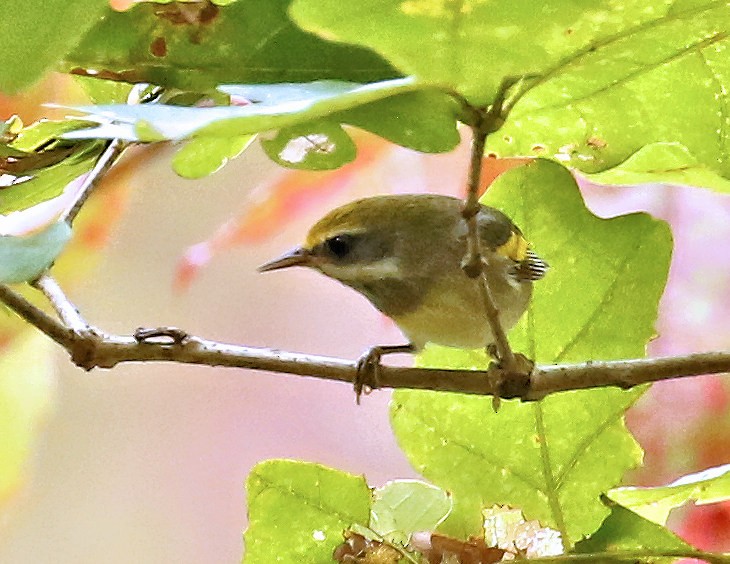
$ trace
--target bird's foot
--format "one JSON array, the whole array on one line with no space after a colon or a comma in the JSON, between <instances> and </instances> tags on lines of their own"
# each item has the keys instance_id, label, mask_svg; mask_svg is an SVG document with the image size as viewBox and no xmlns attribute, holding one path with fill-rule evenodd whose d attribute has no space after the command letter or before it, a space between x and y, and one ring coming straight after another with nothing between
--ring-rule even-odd
<instances>
[{"instance_id":1,"label":"bird's foot","mask_svg":"<svg viewBox=\"0 0 730 564\"><path fill-rule=\"evenodd\" d=\"M496 359L496 370L493 371L491 379L491 385L493 392L492 399L492 403L495 413L499 410L502 399L524 398L529 390L530 382L530 378L534 368L535 363L524 355L520 353L514 353L515 365L509 370L503 367L497 357L495 349L494 354L490 349L489 353Z\"/></svg>"},{"instance_id":2,"label":"bird's foot","mask_svg":"<svg viewBox=\"0 0 730 564\"><path fill-rule=\"evenodd\" d=\"M413 352L414 348L410 345L392 345L376 346L371 348L360 357L357 362L357 371L354 383L354 388L356 399L356 403L360 405L360 398L363 393L367 393L379 387L379 377L382 366L381 362L382 356L389 354Z\"/></svg>"}]
</instances>

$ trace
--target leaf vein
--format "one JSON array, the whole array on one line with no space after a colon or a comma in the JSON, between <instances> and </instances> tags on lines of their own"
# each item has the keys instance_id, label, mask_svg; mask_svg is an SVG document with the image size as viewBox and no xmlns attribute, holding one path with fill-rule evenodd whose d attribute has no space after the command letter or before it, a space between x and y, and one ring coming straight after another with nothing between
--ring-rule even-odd
<instances>
[{"instance_id":1,"label":"leaf vein","mask_svg":"<svg viewBox=\"0 0 730 564\"><path fill-rule=\"evenodd\" d=\"M553 468L548 447L547 436L541 403L537 402L534 407L535 420L536 430L540 439L539 444L542 464L543 476L546 486L546 493L551 511L555 520L556 525L559 530L565 546L569 547L571 544L568 534L564 516L558 493L559 489L553 473Z\"/></svg>"},{"instance_id":2,"label":"leaf vein","mask_svg":"<svg viewBox=\"0 0 730 564\"><path fill-rule=\"evenodd\" d=\"M322 502L321 491L321 485L318 480L317 485L318 491L319 503L312 498L308 498L292 488L287 488L280 486L277 482L267 479L259 473L256 477L264 484L267 489L272 489L284 495L293 497L301 501L303 504L313 508L326 515L335 515L341 520L347 522L353 519L353 515L344 514L337 508L327 505ZM255 498L248 503L253 506ZM257 494L259 495L264 491L263 490Z\"/></svg>"},{"instance_id":3,"label":"leaf vein","mask_svg":"<svg viewBox=\"0 0 730 564\"><path fill-rule=\"evenodd\" d=\"M600 317L604 305L610 300L617 285L622 276L627 269L630 262L638 252L638 247L634 247L631 253L624 256L616 271L615 275L606 289L598 303L594 307L593 311L585 322L571 340L564 345L553 361L557 364L563 361L568 351L574 347Z\"/></svg>"},{"instance_id":4,"label":"leaf vein","mask_svg":"<svg viewBox=\"0 0 730 564\"><path fill-rule=\"evenodd\" d=\"M569 67L579 64L584 57L589 56L600 49L607 47L631 36L667 23L710 11L716 7L727 4L725 0L719 0L708 5L690 9L670 15L671 7L669 7L666 14L655 19L627 29L605 38L593 42L580 49L561 60L532 83L530 87L519 93L516 99L512 100L511 104L513 108L519 100L531 91L562 73L567 71ZM540 110L558 109L594 95L613 86L608 85L600 90L579 98L574 98L566 101L566 104L559 104L541 107ZM684 52L700 46L696 44L685 48Z\"/></svg>"},{"instance_id":5,"label":"leaf vein","mask_svg":"<svg viewBox=\"0 0 730 564\"><path fill-rule=\"evenodd\" d=\"M527 477L506 466L504 466L498 457L490 457L481 451L476 450L467 445L460 442L451 437L441 437L445 440L469 454L474 456L502 471L506 472L510 475L536 491L541 493L547 497L548 495L544 488L540 485L533 482ZM435 433L439 430L419 414L410 410L410 414L419 420L427 430Z\"/></svg>"},{"instance_id":6,"label":"leaf vein","mask_svg":"<svg viewBox=\"0 0 730 564\"><path fill-rule=\"evenodd\" d=\"M573 97L563 102L545 106L539 108L540 111L548 111L567 107L590 99L597 95L605 93L614 88L627 84L641 76L653 71L663 66L668 65L688 55L690 55L728 37L728 32L720 32L709 38L701 40L678 51L659 61L654 62L629 73L614 81L601 87L577 97Z\"/></svg>"},{"instance_id":7,"label":"leaf vein","mask_svg":"<svg viewBox=\"0 0 730 564\"><path fill-rule=\"evenodd\" d=\"M564 468L556 477L556 490L560 490L564 486L567 475L575 468L578 461L592 444L614 423L620 419L625 413L628 406L623 403L617 410L609 414L604 420L591 434L584 437L575 450L573 455Z\"/></svg>"},{"instance_id":8,"label":"leaf vein","mask_svg":"<svg viewBox=\"0 0 730 564\"><path fill-rule=\"evenodd\" d=\"M704 65L718 89L718 96L717 98L719 109L718 115L720 119L720 123L717 129L718 154L717 159L720 164L725 164L726 157L724 147L727 136L727 124L729 119L727 109L727 96L722 95L727 90L721 79L712 67L710 63L707 59L702 49L698 49L698 53Z\"/></svg>"}]
</instances>

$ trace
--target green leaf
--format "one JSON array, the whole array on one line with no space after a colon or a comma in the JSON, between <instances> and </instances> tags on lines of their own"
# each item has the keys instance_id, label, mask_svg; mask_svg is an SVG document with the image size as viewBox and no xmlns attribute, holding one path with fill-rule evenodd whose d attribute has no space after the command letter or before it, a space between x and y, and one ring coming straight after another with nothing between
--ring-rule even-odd
<instances>
[{"instance_id":1,"label":"green leaf","mask_svg":"<svg viewBox=\"0 0 730 564\"><path fill-rule=\"evenodd\" d=\"M397 391L392 402L392 422L400 444L416 468L433 483L453 493L456 507L445 525L452 533L475 534L478 523L475 516L484 505L505 504L522 509L525 516L560 531L567 545L596 530L608 513L598 495L619 483L625 471L641 462L642 452L624 426L623 414L642 392L603 389L555 394L539 402L504 401L499 413L493 413L490 398L417 391ZM658 301L665 285L671 250L671 237L667 225L641 213L610 219L599 219L586 209L571 173L558 164L540 160L503 174L490 188L483 202L506 211L524 231L538 253L552 266L545 279L535 283L533 299L525 317L510 334L511 345L541 363L552 363L644 356L646 343L653 335ZM423 366L486 366L486 360L479 352L429 347L418 361Z\"/></svg>"},{"instance_id":2,"label":"green leaf","mask_svg":"<svg viewBox=\"0 0 730 564\"><path fill-rule=\"evenodd\" d=\"M402 145L424 151L442 152L453 149L460 140L455 122L456 103L441 92L422 91L422 86L410 79L398 79L384 82L364 85L338 81L321 81L305 84L253 85L228 85L220 89L232 96L252 102L241 106L202 108L193 108L163 105L126 105L90 106L75 108L102 125L96 128L70 132L63 137L70 139L97 138L121 138L131 141L179 140L193 136L237 136L297 126L300 135L313 134L323 118L336 123L348 123L374 132ZM309 133L306 127L314 127Z\"/></svg>"},{"instance_id":3,"label":"green leaf","mask_svg":"<svg viewBox=\"0 0 730 564\"><path fill-rule=\"evenodd\" d=\"M335 0L295 0L291 10L292 18L303 28L330 39L366 46L382 54L405 74L413 75L422 83L453 89L478 107L492 102L504 79L523 77L510 91L509 104L516 103L500 131L489 139L488 150L502 156L526 155L556 158L586 173L602 172L624 163L644 147L659 144L678 144L688 151L681 161L674 153L672 168L665 171L665 148L641 156L641 169L627 181L681 182L727 190L724 180L730 178L730 115L727 92L730 87L730 58L725 51L730 43L730 9L725 2L714 0L686 0L679 2L632 0L618 4L613 0L582 2L563 0L537 4L530 0L508 2L467 0L460 2L420 2L416 0L366 0L348 4Z\"/></svg>"},{"instance_id":4,"label":"green leaf","mask_svg":"<svg viewBox=\"0 0 730 564\"><path fill-rule=\"evenodd\" d=\"M609 515L598 530L589 539L581 541L576 544L574 552L586 554L601 552L636 550L660 552L664 551L685 550L690 551L695 550L666 528L645 519L633 512L619 505L614 505Z\"/></svg>"},{"instance_id":5,"label":"green leaf","mask_svg":"<svg viewBox=\"0 0 730 564\"><path fill-rule=\"evenodd\" d=\"M26 209L60 195L69 183L91 170L95 159L95 153L86 153L84 157L76 158L70 158L58 164L42 170L34 174L31 179L1 189L2 197L0 199L0 214L5 214L16 211Z\"/></svg>"},{"instance_id":6,"label":"green leaf","mask_svg":"<svg viewBox=\"0 0 730 564\"><path fill-rule=\"evenodd\" d=\"M451 510L452 504L449 494L443 490L427 483L415 480L396 480L387 483L383 486L374 490L370 522L370 528L380 535L390 539L401 536L404 544L408 542L410 534L419 531L434 531L439 524L447 517Z\"/></svg>"},{"instance_id":7,"label":"green leaf","mask_svg":"<svg viewBox=\"0 0 730 564\"><path fill-rule=\"evenodd\" d=\"M335 169L354 160L356 153L356 147L353 141L340 125L328 120L319 120L314 123L311 122L282 129L271 139L262 139L261 144L263 149L269 157L280 165L292 168L314 170L328 170Z\"/></svg>"},{"instance_id":8,"label":"green leaf","mask_svg":"<svg viewBox=\"0 0 730 564\"><path fill-rule=\"evenodd\" d=\"M70 119L62 120L51 120L43 119L29 125L21 130L9 145L13 148L26 152L35 151L62 137L63 135L72 131L90 127L93 123L77 120ZM75 151L79 153L83 152L83 145Z\"/></svg>"},{"instance_id":9,"label":"green leaf","mask_svg":"<svg viewBox=\"0 0 730 564\"><path fill-rule=\"evenodd\" d=\"M229 137L200 137L190 139L174 156L172 162L173 168L177 174L185 178L196 179L212 174L224 166L230 160L238 156L249 147L255 138L254 134Z\"/></svg>"},{"instance_id":10,"label":"green leaf","mask_svg":"<svg viewBox=\"0 0 730 564\"><path fill-rule=\"evenodd\" d=\"M705 0L670 4L669 12L647 25L640 25L596 43L591 48L577 51L538 79L515 106L504 126L488 143L488 149L502 156L519 154L555 157L585 173L598 173L619 165L622 170L603 176L609 182L630 181L679 182L727 190L728 184L717 177L730 178L730 116L727 92L730 87L730 59L727 55L730 29L730 8L723 2Z\"/></svg>"},{"instance_id":11,"label":"green leaf","mask_svg":"<svg viewBox=\"0 0 730 564\"><path fill-rule=\"evenodd\" d=\"M665 486L649 487L625 487L613 489L607 493L610 498L645 518L661 525L666 524L670 511L690 501L698 505L716 503L730 499L730 465L724 465L684 476Z\"/></svg>"},{"instance_id":12,"label":"green leaf","mask_svg":"<svg viewBox=\"0 0 730 564\"><path fill-rule=\"evenodd\" d=\"M363 478L325 467L317 464L285 460L270 460L258 464L249 475L247 483L249 515L249 527L245 534L246 548L244 562L248 564L279 562L330 562L334 548L343 542L342 533L354 523L364 524L368 522L371 502L371 494Z\"/></svg>"},{"instance_id":13,"label":"green leaf","mask_svg":"<svg viewBox=\"0 0 730 564\"><path fill-rule=\"evenodd\" d=\"M352 125L371 132L401 146L425 153L437 153L450 151L459 144L460 139L455 120L457 105L454 100L437 91L422 90L393 96L382 100L355 106L345 111L333 114L332 118L341 122Z\"/></svg>"},{"instance_id":14,"label":"green leaf","mask_svg":"<svg viewBox=\"0 0 730 564\"><path fill-rule=\"evenodd\" d=\"M23 473L27 468L28 460L35 439L48 414L54 390L55 379L54 364L54 343L38 331L33 331L16 338L9 347L4 348L0 357L0 438L0 504L16 491L23 479Z\"/></svg>"},{"instance_id":15,"label":"green leaf","mask_svg":"<svg viewBox=\"0 0 730 564\"><path fill-rule=\"evenodd\" d=\"M0 5L0 35L3 39L3 48L0 52L0 88L3 92L14 93L33 84L53 65L78 44L88 29L93 26L108 7L108 0L77 0L70 2L66 0L4 0Z\"/></svg>"},{"instance_id":16,"label":"green leaf","mask_svg":"<svg viewBox=\"0 0 730 564\"><path fill-rule=\"evenodd\" d=\"M239 0L229 5L209 11L197 21L189 16L176 19L175 12L150 3L142 3L123 13L111 11L87 35L75 51L67 57L67 66L94 69L98 75L108 73L128 82L146 82L185 89L203 89L225 83L247 82L252 83L301 82L323 79L335 79L368 82L397 77L397 72L378 55L363 48L329 42L299 30L286 15L290 0Z\"/></svg>"},{"instance_id":17,"label":"green leaf","mask_svg":"<svg viewBox=\"0 0 730 564\"><path fill-rule=\"evenodd\" d=\"M591 48L610 37L628 34L633 30L649 27L666 15L669 8L664 0L632 0L621 3L620 10L612 0L600 0L584 3L565 0L537 4L531 0L518 0L508 3L491 1L465 0L461 2L420 2L416 0L367 0L345 3L334 0L295 0L290 11L291 16L301 27L328 39L366 46L380 53L406 74L411 74L427 82L449 86L467 97L477 106L491 101L503 77L544 73L576 53Z\"/></svg>"},{"instance_id":18,"label":"green leaf","mask_svg":"<svg viewBox=\"0 0 730 564\"><path fill-rule=\"evenodd\" d=\"M28 236L0 236L0 283L5 284L26 282L34 279L47 269L62 251L72 235L71 229L65 221L58 221L38 232Z\"/></svg>"},{"instance_id":19,"label":"green leaf","mask_svg":"<svg viewBox=\"0 0 730 564\"><path fill-rule=\"evenodd\" d=\"M84 76L74 76L75 81L80 85L93 104L102 104L123 103L127 101L133 85L128 83Z\"/></svg>"},{"instance_id":20,"label":"green leaf","mask_svg":"<svg viewBox=\"0 0 730 564\"><path fill-rule=\"evenodd\" d=\"M626 160L614 167L604 171L586 176L592 183L603 184L630 185L652 183L659 183L703 187L722 192L730 193L730 180L724 178L709 166L701 163L683 146L677 143L654 143L641 148Z\"/></svg>"},{"instance_id":21,"label":"green leaf","mask_svg":"<svg viewBox=\"0 0 730 564\"><path fill-rule=\"evenodd\" d=\"M644 356L646 343L656 336L654 325L659 301L665 287L672 249L672 238L668 224L643 213L635 213L608 219L598 218L586 209L575 181L564 166L543 159L503 174L492 186L482 202L503 210L521 227L535 250L551 267L545 279L535 284L532 301L527 314L510 336L515 347L537 361L547 363L581 362L587 360L609 360Z\"/></svg>"}]
</instances>

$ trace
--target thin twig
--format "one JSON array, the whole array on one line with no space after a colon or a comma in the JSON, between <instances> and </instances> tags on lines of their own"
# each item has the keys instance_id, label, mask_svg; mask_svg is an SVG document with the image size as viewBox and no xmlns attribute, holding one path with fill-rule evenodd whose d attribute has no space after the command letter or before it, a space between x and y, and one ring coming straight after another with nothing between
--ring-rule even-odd
<instances>
[{"instance_id":1,"label":"thin twig","mask_svg":"<svg viewBox=\"0 0 730 564\"><path fill-rule=\"evenodd\" d=\"M44 274L30 284L40 290L46 297L64 324L73 331L79 333L89 330L89 325L81 316L76 306L70 301L56 281L49 274Z\"/></svg>"},{"instance_id":2,"label":"thin twig","mask_svg":"<svg viewBox=\"0 0 730 564\"><path fill-rule=\"evenodd\" d=\"M105 148L97 160L93 168L87 175L81 187L73 204L66 212L61 219L70 225L72 225L75 219L90 195L100 182L101 180L130 144L120 139L113 139L107 143Z\"/></svg>"},{"instance_id":3,"label":"thin twig","mask_svg":"<svg viewBox=\"0 0 730 564\"><path fill-rule=\"evenodd\" d=\"M532 362L521 355L517 357L512 350L500 320L499 310L486 273L488 266L481 252L477 217L480 209L479 192L484 152L487 137L501 127L506 117L505 104L509 90L524 77L504 77L491 106L485 112L469 106L472 131L473 135L466 196L462 212L468 227L467 244L467 252L463 264L464 271L468 276L480 278L480 290L484 311L491 330L500 366L505 372L507 379L497 379L491 384L496 388L501 388L505 381L513 385L519 380L528 375L532 368Z\"/></svg>"},{"instance_id":4,"label":"thin twig","mask_svg":"<svg viewBox=\"0 0 730 564\"><path fill-rule=\"evenodd\" d=\"M480 290L485 314L491 330L498 357L502 367L508 372L517 372L517 362L499 318L499 312L487 278L484 261L480 247L480 239L478 229L478 213L480 209L479 198L479 188L484 150L487 135L487 131L483 131L478 125L473 128L473 137L466 199L463 209L463 214L468 227L467 244L467 254L464 260L464 270L467 275L480 278Z\"/></svg>"},{"instance_id":5,"label":"thin twig","mask_svg":"<svg viewBox=\"0 0 730 564\"><path fill-rule=\"evenodd\" d=\"M61 219L71 226L83 206L105 175L119 159L127 148L134 143L117 138L107 142L105 147L92 169L87 175L77 194L76 199L66 212ZM159 87L154 87L147 91L149 85L143 83L134 85L128 96L127 103L132 105L146 103L156 100L161 94L163 90Z\"/></svg>"}]
</instances>

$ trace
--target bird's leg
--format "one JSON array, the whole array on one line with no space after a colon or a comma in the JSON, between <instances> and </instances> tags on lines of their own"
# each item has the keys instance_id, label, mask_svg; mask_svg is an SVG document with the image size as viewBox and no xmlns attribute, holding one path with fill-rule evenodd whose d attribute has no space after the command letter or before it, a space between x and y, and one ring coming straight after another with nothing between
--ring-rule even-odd
<instances>
[{"instance_id":1,"label":"bird's leg","mask_svg":"<svg viewBox=\"0 0 730 564\"><path fill-rule=\"evenodd\" d=\"M357 372L354 383L354 388L356 396L356 403L360 405L360 398L365 388L369 390L377 389L380 386L378 382L382 356L389 354L402 353L410 353L415 351L415 347L411 344L405 345L391 345L375 346L371 348L358 359L357 366Z\"/></svg>"},{"instance_id":2,"label":"bird's leg","mask_svg":"<svg viewBox=\"0 0 730 564\"><path fill-rule=\"evenodd\" d=\"M498 414L501 404L501 389L503 382L502 370L496 371L496 376L490 378L490 386L492 390L492 407L494 412ZM488 343L485 348L487 355L493 359L499 369L500 367L500 361L497 347L495 343Z\"/></svg>"}]
</instances>

